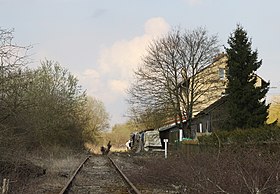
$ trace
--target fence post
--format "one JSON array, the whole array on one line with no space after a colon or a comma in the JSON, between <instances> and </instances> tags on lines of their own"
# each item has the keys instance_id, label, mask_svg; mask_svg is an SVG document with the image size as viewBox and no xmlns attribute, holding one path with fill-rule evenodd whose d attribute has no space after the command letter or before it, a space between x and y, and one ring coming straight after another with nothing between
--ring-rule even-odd
<instances>
[{"instance_id":1,"label":"fence post","mask_svg":"<svg viewBox=\"0 0 280 194\"><path fill-rule=\"evenodd\" d=\"M179 142L181 142L183 137L183 130L181 129L179 129Z\"/></svg>"},{"instance_id":2,"label":"fence post","mask_svg":"<svg viewBox=\"0 0 280 194\"><path fill-rule=\"evenodd\" d=\"M2 193L3 194L7 194L8 193L9 185L9 179L3 179Z\"/></svg>"},{"instance_id":3,"label":"fence post","mask_svg":"<svg viewBox=\"0 0 280 194\"><path fill-rule=\"evenodd\" d=\"M168 144L166 143L168 143L168 139L165 139L163 140L165 144L165 158L167 158L167 148Z\"/></svg>"}]
</instances>

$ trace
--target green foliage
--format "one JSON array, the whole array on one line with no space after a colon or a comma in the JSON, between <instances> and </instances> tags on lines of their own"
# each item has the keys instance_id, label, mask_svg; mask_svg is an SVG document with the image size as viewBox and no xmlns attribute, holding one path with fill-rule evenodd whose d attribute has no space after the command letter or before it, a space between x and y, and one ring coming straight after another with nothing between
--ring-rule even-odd
<instances>
[{"instance_id":1,"label":"green foliage","mask_svg":"<svg viewBox=\"0 0 280 194\"><path fill-rule=\"evenodd\" d=\"M197 145L199 143L198 140L194 139L187 139L189 140L184 140L183 139L182 144L191 145Z\"/></svg>"},{"instance_id":2,"label":"green foliage","mask_svg":"<svg viewBox=\"0 0 280 194\"><path fill-rule=\"evenodd\" d=\"M103 102L100 101L91 97L87 97L87 102L85 106L84 114L84 118L83 118L86 124L84 127L83 134L83 138L86 142L95 143L96 143L97 139L97 135L98 136L100 132L104 131L109 128L109 115L106 111Z\"/></svg>"},{"instance_id":3,"label":"green foliage","mask_svg":"<svg viewBox=\"0 0 280 194\"><path fill-rule=\"evenodd\" d=\"M13 42L13 30L9 30L0 28L0 150L1 153L5 153L9 152L12 153L16 150L15 145L19 149L23 146L18 146L23 144L26 140L23 136L24 132L17 127L17 120L18 112L24 108L23 104L24 100L22 95L22 91L25 91L27 80L23 80L22 69L29 61L27 53L31 46L19 46Z\"/></svg>"},{"instance_id":4,"label":"green foliage","mask_svg":"<svg viewBox=\"0 0 280 194\"><path fill-rule=\"evenodd\" d=\"M263 126L265 127L248 129L247 130L239 129L231 131L221 131L210 134L212 135L207 135L198 137L199 143L202 144L217 146L222 145L227 145L231 144L235 145L254 144L268 143L271 142L276 143L274 142L280 143L280 128L276 126Z\"/></svg>"},{"instance_id":5,"label":"green foliage","mask_svg":"<svg viewBox=\"0 0 280 194\"><path fill-rule=\"evenodd\" d=\"M96 137L100 131L109 127L108 121L109 117L102 102L88 97L81 87L78 83L78 79L74 76L57 62L46 60L42 61L36 68L30 69L25 67L31 61L27 53L31 47L19 46L13 42L13 30L4 30L0 28L0 152L12 155L17 151L48 149L52 147L64 147L73 149L82 148L85 141L88 142L96 142Z\"/></svg>"},{"instance_id":6,"label":"green foliage","mask_svg":"<svg viewBox=\"0 0 280 194\"><path fill-rule=\"evenodd\" d=\"M81 145L82 143L82 123L79 117L85 103L86 102L85 95L78 84L78 80L65 69L64 69L57 63L47 60L42 62L40 67L34 70L27 70L24 72L26 77L28 77L29 83L22 95L25 100L24 101L25 108L18 113L18 118L21 128L27 131L28 134L35 144L45 145L52 144L72 146Z\"/></svg>"},{"instance_id":7,"label":"green foliage","mask_svg":"<svg viewBox=\"0 0 280 194\"><path fill-rule=\"evenodd\" d=\"M161 127L162 125L162 123L166 122L166 121L168 118L166 113L157 110L153 110L150 108L145 109L147 110L143 110L141 114L136 115L135 114L133 119L136 124L140 127L138 128L145 129L156 129Z\"/></svg>"},{"instance_id":8,"label":"green foliage","mask_svg":"<svg viewBox=\"0 0 280 194\"><path fill-rule=\"evenodd\" d=\"M51 145L57 145L76 148L77 147L82 147L84 141L95 141L96 132L102 129L108 128L108 115L105 111L104 105L100 102L86 97L86 95L78 84L78 80L70 73L56 62L46 60L41 63L41 66L35 69L22 69L12 72L8 75L13 76L13 79L5 79L5 90L2 90L2 94L1 99L3 107L0 111L1 121L0 137L6 136L7 142L11 140L20 143L22 147L26 147L30 149L35 149L39 147L48 147Z\"/></svg>"},{"instance_id":9,"label":"green foliage","mask_svg":"<svg viewBox=\"0 0 280 194\"><path fill-rule=\"evenodd\" d=\"M13 42L14 37L13 36L13 30L1 29L0 27L0 124L5 123L7 119L13 115L20 107L19 105L21 100L22 100L18 94L25 88L26 82L22 79L21 70L29 61L27 53L31 46L19 46Z\"/></svg>"},{"instance_id":10,"label":"green foliage","mask_svg":"<svg viewBox=\"0 0 280 194\"><path fill-rule=\"evenodd\" d=\"M123 124L117 124L113 126L112 131L104 132L102 133L103 141L101 144L106 145L108 141L111 141L113 148L125 148L125 144L130 138L131 133L137 131L137 127L134 122L130 121L127 122Z\"/></svg>"},{"instance_id":11,"label":"green foliage","mask_svg":"<svg viewBox=\"0 0 280 194\"><path fill-rule=\"evenodd\" d=\"M226 91L228 104L229 116L228 130L239 128L254 128L265 124L268 114L267 110L269 106L265 102L265 96L268 90L269 83L262 81L261 86L256 86L257 77L255 73L262 63L262 61L257 61L258 55L257 51L252 51L251 46L251 41L247 38L247 33L241 26L237 26L237 28L228 40L229 48L225 48L228 56L228 66L227 73L228 83Z\"/></svg>"}]
</instances>

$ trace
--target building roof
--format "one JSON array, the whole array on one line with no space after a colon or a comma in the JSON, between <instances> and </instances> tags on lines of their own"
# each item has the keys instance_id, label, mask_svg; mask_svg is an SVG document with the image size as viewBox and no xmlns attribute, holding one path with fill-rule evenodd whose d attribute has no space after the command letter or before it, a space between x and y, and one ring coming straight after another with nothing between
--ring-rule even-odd
<instances>
[{"instance_id":1,"label":"building roof","mask_svg":"<svg viewBox=\"0 0 280 194\"><path fill-rule=\"evenodd\" d=\"M224 96L218 99L218 100L211 104L207 107L201 111L196 115L195 116L194 118L200 117L201 116L207 114L213 110L217 108L226 102L226 96Z\"/></svg>"}]
</instances>

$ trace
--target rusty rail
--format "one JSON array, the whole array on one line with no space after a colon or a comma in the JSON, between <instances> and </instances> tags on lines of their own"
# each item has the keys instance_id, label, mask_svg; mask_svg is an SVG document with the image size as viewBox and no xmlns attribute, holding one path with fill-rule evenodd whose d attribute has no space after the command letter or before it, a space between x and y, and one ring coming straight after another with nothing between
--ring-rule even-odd
<instances>
[{"instance_id":1,"label":"rusty rail","mask_svg":"<svg viewBox=\"0 0 280 194\"><path fill-rule=\"evenodd\" d=\"M82 167L85 163L85 162L91 157L89 156L84 159L84 160L79 166L73 174L69 180L59 194L66 194L68 190L72 183L72 182L77 174L81 169Z\"/></svg>"},{"instance_id":2,"label":"rusty rail","mask_svg":"<svg viewBox=\"0 0 280 194\"><path fill-rule=\"evenodd\" d=\"M108 155L108 157L109 159L113 165L121 175L122 177L126 182L132 189L135 194L141 194L141 193L133 184L125 175L114 162Z\"/></svg>"},{"instance_id":3,"label":"rusty rail","mask_svg":"<svg viewBox=\"0 0 280 194\"><path fill-rule=\"evenodd\" d=\"M91 156L89 156L84 159L84 160L79 166L73 174L62 190L61 190L59 194L67 194L68 191L71 186L72 183L75 178L75 177L81 169L86 162L90 157ZM123 179L128 185L132 190L133 193L137 194L141 194L141 193L133 184L125 175L115 163L108 155L107 157L110 161L114 167L119 173Z\"/></svg>"}]
</instances>

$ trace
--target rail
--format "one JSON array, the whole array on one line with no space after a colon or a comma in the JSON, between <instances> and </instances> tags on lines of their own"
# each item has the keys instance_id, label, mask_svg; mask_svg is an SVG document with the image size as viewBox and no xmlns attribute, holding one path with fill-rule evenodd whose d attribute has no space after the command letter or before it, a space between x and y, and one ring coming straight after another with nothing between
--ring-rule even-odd
<instances>
[{"instance_id":1,"label":"rail","mask_svg":"<svg viewBox=\"0 0 280 194\"><path fill-rule=\"evenodd\" d=\"M128 191L137 194L141 194L141 193L133 184L120 169L115 163L109 156L105 156L103 157L107 157L113 166L121 176L122 178L127 184L131 189ZM60 192L59 194L67 194L72 184L72 183L76 176L79 172L83 166L90 157L91 156L89 156L85 158L73 174L64 187Z\"/></svg>"},{"instance_id":2,"label":"rail","mask_svg":"<svg viewBox=\"0 0 280 194\"><path fill-rule=\"evenodd\" d=\"M118 172L120 173L122 177L132 189L135 194L141 194L141 193L133 184L125 175L120 169L108 155L108 157L109 159Z\"/></svg>"},{"instance_id":3,"label":"rail","mask_svg":"<svg viewBox=\"0 0 280 194\"><path fill-rule=\"evenodd\" d=\"M81 169L82 167L85 163L90 157L89 155L88 158L87 156L83 162L82 162L73 174L69 180L59 194L66 194L73 181L75 177Z\"/></svg>"}]
</instances>

